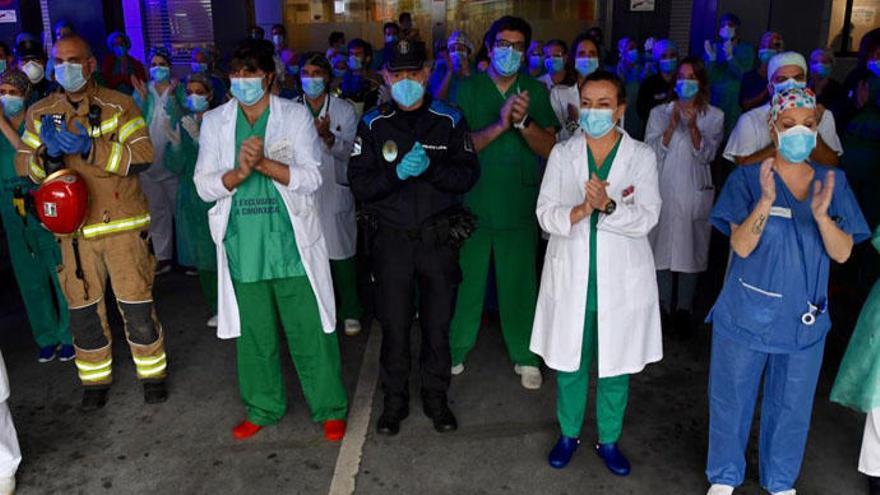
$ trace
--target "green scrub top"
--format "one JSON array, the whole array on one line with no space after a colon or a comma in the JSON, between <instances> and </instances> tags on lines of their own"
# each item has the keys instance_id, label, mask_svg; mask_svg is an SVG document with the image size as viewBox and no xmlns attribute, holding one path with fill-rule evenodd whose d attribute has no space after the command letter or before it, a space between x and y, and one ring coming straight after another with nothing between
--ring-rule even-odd
<instances>
[{"instance_id":1,"label":"green scrub top","mask_svg":"<svg viewBox=\"0 0 880 495\"><path fill-rule=\"evenodd\" d=\"M502 229L530 227L536 224L534 214L537 199L539 180L538 168L540 159L530 148L518 130L512 127L478 153L481 169L481 177L475 186L465 197L465 203L479 218L481 228ZM550 104L548 91L542 83L524 74L519 74L506 93L502 94L489 75L485 73L477 73L461 82L452 101L456 101L471 129L480 130L498 121L500 110L509 96L521 91L527 91L530 97L529 114L540 128L559 128L559 124Z\"/></svg>"},{"instance_id":2,"label":"green scrub top","mask_svg":"<svg viewBox=\"0 0 880 495\"><path fill-rule=\"evenodd\" d=\"M598 311L597 282L597 229L600 213L599 211L594 210L590 217L590 238L589 277L587 299L587 311ZM606 181L622 139L618 137L617 141L603 162L601 168L597 168L592 152L587 145L589 176L590 178L595 173L602 181Z\"/></svg>"},{"instance_id":3,"label":"green scrub top","mask_svg":"<svg viewBox=\"0 0 880 495\"><path fill-rule=\"evenodd\" d=\"M305 272L288 212L281 196L271 179L255 171L237 189L232 199L232 205L224 243L231 277L238 282L249 283L284 278L304 276ZM243 142L250 137L264 138L270 113L268 107L254 124L250 125L243 111L239 106L236 123L236 141L235 166L238 167L238 156Z\"/></svg>"}]
</instances>

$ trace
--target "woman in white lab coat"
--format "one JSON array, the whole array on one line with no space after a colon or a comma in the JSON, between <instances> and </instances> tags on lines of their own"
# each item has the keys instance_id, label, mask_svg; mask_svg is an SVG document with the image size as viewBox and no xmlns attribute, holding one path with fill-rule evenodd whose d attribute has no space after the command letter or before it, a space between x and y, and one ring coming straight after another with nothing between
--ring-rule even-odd
<instances>
[{"instance_id":1,"label":"woman in white lab coat","mask_svg":"<svg viewBox=\"0 0 880 495\"><path fill-rule=\"evenodd\" d=\"M663 319L673 316L672 327L677 334L685 337L689 332L693 302L699 273L707 269L711 228L708 220L714 199L714 190L710 167L723 137L724 114L721 110L709 104L708 76L703 64L698 58L688 57L681 62L677 71L673 101L654 107L650 113L645 141L657 152L660 190L663 203L659 223L650 236L656 266Z\"/></svg>"},{"instance_id":2,"label":"woman in white lab coat","mask_svg":"<svg viewBox=\"0 0 880 495\"><path fill-rule=\"evenodd\" d=\"M233 436L240 441L254 435L263 427L279 422L287 410L287 401L279 354L278 327L282 326L313 420L323 423L325 438L333 442L343 439L348 402L341 376L341 366L337 339L333 288L326 244L322 232L315 195L322 183L319 139L311 116L305 107L269 94L275 75L272 44L259 40L243 40L230 60L231 92L235 99L204 114L194 180L201 200L217 203L208 211L210 231L216 246L218 269L218 338L236 338L237 366L240 392L248 417L233 429Z\"/></svg>"},{"instance_id":3,"label":"woman in white lab coat","mask_svg":"<svg viewBox=\"0 0 880 495\"><path fill-rule=\"evenodd\" d=\"M360 319L363 313L357 290L356 267L356 242L357 234L354 199L348 184L347 175L348 163L357 128L357 118L354 107L351 103L328 93L332 69L324 54L316 53L304 55L300 75L304 95L296 99L311 111L320 140L322 184L316 194L321 224L327 245L336 298L337 318L344 321L345 333L350 336L357 335L361 329Z\"/></svg>"},{"instance_id":4,"label":"woman in white lab coat","mask_svg":"<svg viewBox=\"0 0 880 495\"><path fill-rule=\"evenodd\" d=\"M557 414L562 436L548 457L552 467L561 468L568 463L577 447L585 413L590 371L594 362L598 369L597 402L598 443L595 449L612 473L626 477L631 466L617 447L628 397L629 375L662 358L661 327L654 265L648 234L657 223L661 208L655 153L648 146L629 137L621 128L615 126L627 108L623 83L612 73L601 71L588 76L581 87L579 130L570 140L556 145L551 153L537 203L537 217L542 228L551 235L545 261L530 348L557 372Z\"/></svg>"},{"instance_id":5,"label":"woman in white lab coat","mask_svg":"<svg viewBox=\"0 0 880 495\"><path fill-rule=\"evenodd\" d=\"M16 431L8 403L10 392L8 377L2 354L0 352L0 495L11 495L15 490L15 475L22 458Z\"/></svg>"}]
</instances>

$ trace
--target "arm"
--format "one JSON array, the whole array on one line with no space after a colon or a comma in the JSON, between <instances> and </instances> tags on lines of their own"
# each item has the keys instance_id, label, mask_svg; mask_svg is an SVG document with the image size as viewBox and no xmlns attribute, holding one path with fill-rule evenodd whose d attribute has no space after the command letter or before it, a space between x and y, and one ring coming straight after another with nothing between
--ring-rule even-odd
<instances>
[{"instance_id":1,"label":"arm","mask_svg":"<svg viewBox=\"0 0 880 495\"><path fill-rule=\"evenodd\" d=\"M598 229L630 237L645 237L651 231L658 222L662 202L660 197L656 156L649 148L636 149L637 156L632 157L638 164L631 168L633 175L631 184L634 188L635 200L634 204L627 204L620 198L616 198L617 208L615 212L610 215L600 214Z\"/></svg>"},{"instance_id":2,"label":"arm","mask_svg":"<svg viewBox=\"0 0 880 495\"><path fill-rule=\"evenodd\" d=\"M154 156L153 146L150 140L147 126L139 111L132 101L128 101L120 117L115 140L99 138L93 140L88 162L112 174L123 176L138 172L153 162Z\"/></svg>"},{"instance_id":3,"label":"arm","mask_svg":"<svg viewBox=\"0 0 880 495\"><path fill-rule=\"evenodd\" d=\"M847 261L851 255L854 242L853 237L844 231L826 214L816 220L819 231L822 238L824 247L830 258L839 263L843 263Z\"/></svg>"},{"instance_id":4,"label":"arm","mask_svg":"<svg viewBox=\"0 0 880 495\"><path fill-rule=\"evenodd\" d=\"M471 135L474 145L476 151L479 152L486 148L496 139L510 128L509 120L507 121L501 119L478 131L474 131Z\"/></svg>"},{"instance_id":5,"label":"arm","mask_svg":"<svg viewBox=\"0 0 880 495\"><path fill-rule=\"evenodd\" d=\"M273 159L265 158L262 162L269 172L269 176L278 182L286 186L293 192L301 194L311 194L317 191L321 184L322 179L319 168L321 164L320 141L311 116L308 110L303 106L295 106L295 112L299 114L290 116L285 123L290 126L297 126L289 133L292 138L292 163L281 163ZM270 153L272 149L265 152Z\"/></svg>"},{"instance_id":6,"label":"arm","mask_svg":"<svg viewBox=\"0 0 880 495\"><path fill-rule=\"evenodd\" d=\"M47 176L44 167L42 154L45 149L35 125L35 114L32 108L27 111L25 118L25 129L21 137L21 139L25 146L16 152L15 163L16 173L19 175L26 175L35 183L39 184Z\"/></svg>"},{"instance_id":7,"label":"arm","mask_svg":"<svg viewBox=\"0 0 880 495\"><path fill-rule=\"evenodd\" d=\"M0 117L0 131L9 143L12 148L16 150L22 150L25 145L8 119L4 117Z\"/></svg>"},{"instance_id":8,"label":"arm","mask_svg":"<svg viewBox=\"0 0 880 495\"><path fill-rule=\"evenodd\" d=\"M434 98L440 100L447 100L448 98L449 87L453 76L453 70L451 64L446 66L444 76L438 80L436 77L432 78L432 88L431 93Z\"/></svg>"},{"instance_id":9,"label":"arm","mask_svg":"<svg viewBox=\"0 0 880 495\"><path fill-rule=\"evenodd\" d=\"M758 245L769 217L776 195L774 172L772 171L773 160L765 160L761 165L760 171L761 197L745 220L739 224L730 222L730 243L733 250L742 258L748 257ZM742 190L731 192L740 195L747 194L748 189L743 186Z\"/></svg>"},{"instance_id":10,"label":"arm","mask_svg":"<svg viewBox=\"0 0 880 495\"><path fill-rule=\"evenodd\" d=\"M470 190L476 183L480 175L480 166L476 155L470 142L469 132L465 121L463 117L453 129L447 151L441 163L432 164L425 175L425 179L438 189L448 192L462 194Z\"/></svg>"},{"instance_id":11,"label":"arm","mask_svg":"<svg viewBox=\"0 0 880 495\"><path fill-rule=\"evenodd\" d=\"M838 225L836 221L832 219L828 212L832 202L832 198L835 193L842 195L843 202L856 204L853 197L845 197L849 194L846 182L845 175L841 175L841 186L840 191L835 191L835 185L836 179L834 170L826 173L824 184L818 180L814 181L811 203L811 209L823 242L824 247L829 257L839 263L844 263L850 257L854 243L854 237ZM854 226L861 224L864 228L856 228L855 231L863 230L867 232L867 227L858 211L853 215L837 211L845 217L858 216L858 220L850 219L848 228L853 229Z\"/></svg>"},{"instance_id":12,"label":"arm","mask_svg":"<svg viewBox=\"0 0 880 495\"><path fill-rule=\"evenodd\" d=\"M647 124L645 138L645 143L649 145L655 151L658 161L662 163L666 156L668 141L665 135L668 127L666 120L666 105L658 105L650 112Z\"/></svg>"},{"instance_id":13,"label":"arm","mask_svg":"<svg viewBox=\"0 0 880 495\"><path fill-rule=\"evenodd\" d=\"M237 171L229 165L220 162L219 150L221 145L219 134L220 130L213 119L209 116L203 121L199 139L199 149L194 174L194 181L198 195L204 202L213 202L226 197L232 196L236 188L245 178L236 177L232 172Z\"/></svg>"},{"instance_id":14,"label":"arm","mask_svg":"<svg viewBox=\"0 0 880 495\"><path fill-rule=\"evenodd\" d=\"M775 157L776 151L775 147L771 142L771 144L749 155L743 156L735 156L735 162L740 165L759 163L769 158Z\"/></svg>"},{"instance_id":15,"label":"arm","mask_svg":"<svg viewBox=\"0 0 880 495\"><path fill-rule=\"evenodd\" d=\"M541 228L552 235L567 237L571 234L571 229L573 225L588 217L590 213L583 207L583 203L573 204L562 199L563 193L566 187L577 187L574 185L565 183L562 167L566 164L563 156L562 145L553 148L549 157L541 185L536 208L536 215Z\"/></svg>"},{"instance_id":16,"label":"arm","mask_svg":"<svg viewBox=\"0 0 880 495\"><path fill-rule=\"evenodd\" d=\"M695 142L692 135L692 152L700 162L709 166L714 159L723 138L724 124L723 113L717 112L711 112L711 108L706 108L705 128L700 133L701 139L699 143Z\"/></svg>"},{"instance_id":17,"label":"arm","mask_svg":"<svg viewBox=\"0 0 880 495\"><path fill-rule=\"evenodd\" d=\"M544 159L548 158L550 153L556 143L555 128L542 128L532 121L530 125L519 131L526 141L530 149L537 155Z\"/></svg>"},{"instance_id":18,"label":"arm","mask_svg":"<svg viewBox=\"0 0 880 495\"><path fill-rule=\"evenodd\" d=\"M403 182L397 175L394 167L384 164L371 131L365 123L361 122L358 129L357 137L354 143L348 169L348 179L354 196L360 201L374 201L386 197L402 187Z\"/></svg>"}]
</instances>

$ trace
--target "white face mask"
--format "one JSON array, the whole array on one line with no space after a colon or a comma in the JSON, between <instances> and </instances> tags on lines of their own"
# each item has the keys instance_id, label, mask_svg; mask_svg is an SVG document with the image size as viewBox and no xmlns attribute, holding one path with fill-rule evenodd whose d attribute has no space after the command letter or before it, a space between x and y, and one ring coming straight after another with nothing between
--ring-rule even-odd
<instances>
[{"instance_id":1,"label":"white face mask","mask_svg":"<svg viewBox=\"0 0 880 495\"><path fill-rule=\"evenodd\" d=\"M30 61L22 66L22 70L28 78L32 84L36 84L40 82L44 77L45 70L42 65L34 61Z\"/></svg>"}]
</instances>

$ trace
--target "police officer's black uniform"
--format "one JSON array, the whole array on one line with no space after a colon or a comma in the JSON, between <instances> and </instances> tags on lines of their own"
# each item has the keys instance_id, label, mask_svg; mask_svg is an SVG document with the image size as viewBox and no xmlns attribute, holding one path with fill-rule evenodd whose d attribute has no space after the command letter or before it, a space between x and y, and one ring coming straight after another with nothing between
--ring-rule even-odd
<instances>
[{"instance_id":1,"label":"police officer's black uniform","mask_svg":"<svg viewBox=\"0 0 880 495\"><path fill-rule=\"evenodd\" d=\"M426 95L420 108L405 112L394 103L383 104L366 114L360 123L348 170L351 190L362 205L363 217L372 218L373 227L367 235L372 274L376 282L377 313L383 329L381 356L381 377L385 398L385 410L378 424L378 433L394 435L409 411L408 379L411 367L410 336L415 311L414 296L419 295L418 308L422 339L420 357L422 402L425 412L433 420L436 431L450 431L458 428L455 418L447 406L446 395L449 386L451 362L449 342L449 325L453 315L461 275L458 258L462 230L466 230L468 217L462 206L462 195L473 187L479 176L479 166L464 119L458 110ZM425 61L424 45L400 40L390 51L387 67L391 71L420 69ZM396 171L397 165L417 141L421 143L430 159L429 167L421 175L401 180Z\"/></svg>"}]
</instances>

